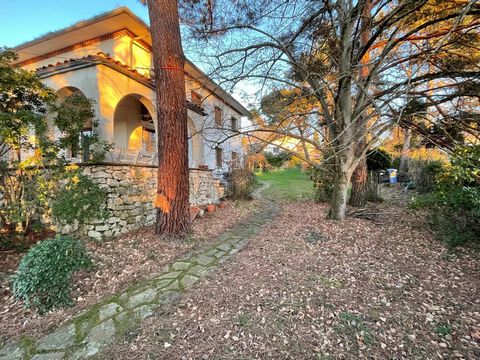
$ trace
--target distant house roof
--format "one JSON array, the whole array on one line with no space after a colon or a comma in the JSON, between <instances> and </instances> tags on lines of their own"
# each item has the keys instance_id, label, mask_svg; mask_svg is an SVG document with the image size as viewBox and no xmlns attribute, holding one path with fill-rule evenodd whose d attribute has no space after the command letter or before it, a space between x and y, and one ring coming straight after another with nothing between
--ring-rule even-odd
<instances>
[{"instance_id":1,"label":"distant house roof","mask_svg":"<svg viewBox=\"0 0 480 360\"><path fill-rule=\"evenodd\" d=\"M12 49L18 56L17 64L21 66L49 58L75 49L89 44L89 43L101 41L117 34L126 32L132 37L150 49L152 45L149 27L127 7L120 7L111 11L77 23L71 26L52 32L46 34L35 39L19 45ZM200 82L213 94L221 99L236 111L243 116L250 116L250 112L232 96L222 88L190 61L187 59L185 67L186 74ZM36 69L41 72L45 69ZM61 66L57 62L56 66Z\"/></svg>"}]
</instances>

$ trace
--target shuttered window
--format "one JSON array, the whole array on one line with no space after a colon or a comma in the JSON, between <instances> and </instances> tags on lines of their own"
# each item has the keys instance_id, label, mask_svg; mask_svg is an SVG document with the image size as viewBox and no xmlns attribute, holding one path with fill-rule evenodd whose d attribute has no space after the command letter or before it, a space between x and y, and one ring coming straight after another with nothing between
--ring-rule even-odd
<instances>
[{"instance_id":1,"label":"shuttered window","mask_svg":"<svg viewBox=\"0 0 480 360\"><path fill-rule=\"evenodd\" d=\"M215 107L215 124L217 127L221 127L223 123L223 112L221 108L217 107Z\"/></svg>"},{"instance_id":2,"label":"shuttered window","mask_svg":"<svg viewBox=\"0 0 480 360\"><path fill-rule=\"evenodd\" d=\"M216 167L218 168L222 168L223 164L223 152L222 148L217 147L216 150Z\"/></svg>"}]
</instances>

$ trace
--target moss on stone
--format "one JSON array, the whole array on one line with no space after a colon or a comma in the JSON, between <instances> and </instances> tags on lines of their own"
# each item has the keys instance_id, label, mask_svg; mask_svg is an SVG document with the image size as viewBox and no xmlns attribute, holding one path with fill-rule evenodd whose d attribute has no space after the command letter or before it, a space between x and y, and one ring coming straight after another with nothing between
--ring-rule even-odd
<instances>
[{"instance_id":1,"label":"moss on stone","mask_svg":"<svg viewBox=\"0 0 480 360\"><path fill-rule=\"evenodd\" d=\"M37 342L35 338L31 336L22 336L19 341L19 345L24 351L24 359L29 359L33 356L35 355L36 345Z\"/></svg>"}]
</instances>

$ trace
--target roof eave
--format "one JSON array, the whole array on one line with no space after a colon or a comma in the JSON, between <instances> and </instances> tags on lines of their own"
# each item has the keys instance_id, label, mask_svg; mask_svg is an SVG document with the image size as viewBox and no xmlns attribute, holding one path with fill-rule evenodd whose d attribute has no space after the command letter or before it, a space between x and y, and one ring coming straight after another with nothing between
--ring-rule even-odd
<instances>
[{"instance_id":1,"label":"roof eave","mask_svg":"<svg viewBox=\"0 0 480 360\"><path fill-rule=\"evenodd\" d=\"M47 41L59 36L67 34L73 31L75 31L94 24L124 13L130 16L141 25L149 32L149 28L147 24L127 7L126 6L122 6L111 11L100 14L92 18L78 22L68 27L55 31L51 32L27 42L25 42L12 48L13 51L17 52L21 50L45 41Z\"/></svg>"}]
</instances>

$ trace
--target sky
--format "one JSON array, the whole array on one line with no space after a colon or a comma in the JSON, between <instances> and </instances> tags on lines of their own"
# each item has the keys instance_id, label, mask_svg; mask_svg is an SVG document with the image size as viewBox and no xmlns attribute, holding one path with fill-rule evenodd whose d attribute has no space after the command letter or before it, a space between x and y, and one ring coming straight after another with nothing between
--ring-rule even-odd
<instances>
[{"instance_id":1,"label":"sky","mask_svg":"<svg viewBox=\"0 0 480 360\"><path fill-rule=\"evenodd\" d=\"M148 12L145 6L141 5L138 0L23 0L0 0L0 14L2 19L0 22L0 47L12 47L31 40L49 32L58 30L73 24L79 21L87 19L99 14L121 6L128 6L135 14L141 18L148 24Z\"/></svg>"}]
</instances>

